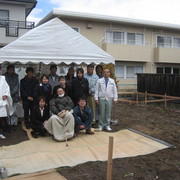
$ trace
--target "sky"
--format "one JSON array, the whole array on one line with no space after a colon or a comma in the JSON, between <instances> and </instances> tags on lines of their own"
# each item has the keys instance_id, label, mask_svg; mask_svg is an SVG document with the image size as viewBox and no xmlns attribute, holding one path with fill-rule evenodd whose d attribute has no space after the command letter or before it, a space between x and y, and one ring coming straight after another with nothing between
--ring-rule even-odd
<instances>
[{"instance_id":1,"label":"sky","mask_svg":"<svg viewBox=\"0 0 180 180\"><path fill-rule=\"evenodd\" d=\"M67 11L81 12L97 14L112 16L129 18L145 20L152 21L167 23L180 25L180 9L179 11L180 4L180 0L37 0L38 2L35 8L28 17L28 21L33 21L37 23L40 20L44 17L50 12L54 9L66 10Z\"/></svg>"}]
</instances>

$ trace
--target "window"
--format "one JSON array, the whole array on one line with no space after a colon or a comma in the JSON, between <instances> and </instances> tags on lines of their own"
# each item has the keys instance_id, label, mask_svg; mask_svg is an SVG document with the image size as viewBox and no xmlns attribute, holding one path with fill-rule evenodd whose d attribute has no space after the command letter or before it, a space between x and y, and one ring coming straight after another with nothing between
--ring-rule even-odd
<instances>
[{"instance_id":1,"label":"window","mask_svg":"<svg viewBox=\"0 0 180 180\"><path fill-rule=\"evenodd\" d=\"M165 67L165 74L171 74L171 67Z\"/></svg>"},{"instance_id":2,"label":"window","mask_svg":"<svg viewBox=\"0 0 180 180\"><path fill-rule=\"evenodd\" d=\"M156 69L156 73L161 74L180 74L180 67L157 67Z\"/></svg>"},{"instance_id":3,"label":"window","mask_svg":"<svg viewBox=\"0 0 180 180\"><path fill-rule=\"evenodd\" d=\"M126 74L127 78L135 78L138 76L135 74L139 73L143 73L143 67L141 66L127 66L127 76Z\"/></svg>"},{"instance_id":4,"label":"window","mask_svg":"<svg viewBox=\"0 0 180 180\"><path fill-rule=\"evenodd\" d=\"M143 45L143 34L129 33L127 33L127 44L136 45Z\"/></svg>"},{"instance_id":5,"label":"window","mask_svg":"<svg viewBox=\"0 0 180 180\"><path fill-rule=\"evenodd\" d=\"M118 31L108 30L106 32L106 41L107 43L122 44L138 45L143 45L143 34L133 33L122 32Z\"/></svg>"},{"instance_id":6,"label":"window","mask_svg":"<svg viewBox=\"0 0 180 180\"><path fill-rule=\"evenodd\" d=\"M133 79L137 77L137 75L135 74L139 73L143 73L143 66L135 66L131 65L133 66L129 65L130 66L122 65L116 65L115 68L115 75L119 78L124 79L128 79L132 78Z\"/></svg>"},{"instance_id":7,"label":"window","mask_svg":"<svg viewBox=\"0 0 180 180\"><path fill-rule=\"evenodd\" d=\"M157 73L159 74L163 74L163 67L157 67L156 70Z\"/></svg>"},{"instance_id":8,"label":"window","mask_svg":"<svg viewBox=\"0 0 180 180\"><path fill-rule=\"evenodd\" d=\"M173 46L176 48L180 48L180 38L174 38L173 41Z\"/></svg>"},{"instance_id":9,"label":"window","mask_svg":"<svg viewBox=\"0 0 180 180\"><path fill-rule=\"evenodd\" d=\"M116 65L115 68L115 73L116 77L121 78L121 79L124 78L124 66L122 65L123 66L119 65Z\"/></svg>"},{"instance_id":10,"label":"window","mask_svg":"<svg viewBox=\"0 0 180 180\"><path fill-rule=\"evenodd\" d=\"M162 36L157 36L157 46L160 47L172 47L172 37Z\"/></svg>"},{"instance_id":11,"label":"window","mask_svg":"<svg viewBox=\"0 0 180 180\"><path fill-rule=\"evenodd\" d=\"M9 11L7 10L0 10L0 20L9 20Z\"/></svg>"},{"instance_id":12,"label":"window","mask_svg":"<svg viewBox=\"0 0 180 180\"><path fill-rule=\"evenodd\" d=\"M173 68L173 74L179 74L180 70L179 68Z\"/></svg>"},{"instance_id":13,"label":"window","mask_svg":"<svg viewBox=\"0 0 180 180\"><path fill-rule=\"evenodd\" d=\"M135 34L133 33L127 33L127 44L131 44L134 45L135 43Z\"/></svg>"},{"instance_id":14,"label":"window","mask_svg":"<svg viewBox=\"0 0 180 180\"><path fill-rule=\"evenodd\" d=\"M119 44L123 44L124 42L124 33L123 32L115 31L106 31L106 42L111 43Z\"/></svg>"}]
</instances>

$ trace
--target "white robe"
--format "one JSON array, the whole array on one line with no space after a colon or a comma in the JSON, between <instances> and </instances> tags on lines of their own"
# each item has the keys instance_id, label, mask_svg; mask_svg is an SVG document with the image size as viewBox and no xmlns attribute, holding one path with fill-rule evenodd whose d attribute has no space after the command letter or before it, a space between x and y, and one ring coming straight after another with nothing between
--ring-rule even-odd
<instances>
[{"instance_id":1,"label":"white robe","mask_svg":"<svg viewBox=\"0 0 180 180\"><path fill-rule=\"evenodd\" d=\"M13 112L12 102L12 98L11 98L9 85L7 83L5 79L5 76L1 76L0 74L0 117L7 117L8 115L12 115L14 111ZM2 99L2 96L7 96L7 99L5 100Z\"/></svg>"}]
</instances>

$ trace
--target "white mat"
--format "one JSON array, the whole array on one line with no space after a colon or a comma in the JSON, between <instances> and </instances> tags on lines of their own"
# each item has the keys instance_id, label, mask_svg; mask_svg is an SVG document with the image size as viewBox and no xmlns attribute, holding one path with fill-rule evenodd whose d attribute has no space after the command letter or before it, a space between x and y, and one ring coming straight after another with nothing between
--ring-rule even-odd
<instances>
[{"instance_id":1,"label":"white mat","mask_svg":"<svg viewBox=\"0 0 180 180\"><path fill-rule=\"evenodd\" d=\"M8 175L19 173L28 173L41 171L59 167L68 166L75 166L75 165L90 161L106 161L108 156L108 144L109 136L114 136L114 145L113 158L117 158L130 157L134 156L143 155L155 152L161 149L169 147L153 140L128 130L122 130L115 133L98 132L93 135L89 135L81 134L73 140L68 141L69 146L67 148L64 142L58 142L54 141L51 137L47 137L30 140L21 143L16 145L0 147L0 166L5 166L8 170Z\"/></svg>"}]
</instances>

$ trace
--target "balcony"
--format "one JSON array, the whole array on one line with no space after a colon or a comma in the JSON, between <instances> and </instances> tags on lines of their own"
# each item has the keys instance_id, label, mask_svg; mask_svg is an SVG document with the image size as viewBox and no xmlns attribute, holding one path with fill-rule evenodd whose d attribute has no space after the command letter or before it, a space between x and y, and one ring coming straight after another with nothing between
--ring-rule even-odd
<instances>
[{"instance_id":1,"label":"balcony","mask_svg":"<svg viewBox=\"0 0 180 180\"><path fill-rule=\"evenodd\" d=\"M149 45L141 45L123 44L118 44L106 43L102 43L101 48L110 54L117 60L125 61L140 62L150 62L152 58L152 47Z\"/></svg>"},{"instance_id":2,"label":"balcony","mask_svg":"<svg viewBox=\"0 0 180 180\"><path fill-rule=\"evenodd\" d=\"M19 33L19 29L30 29L34 28L34 22L21 21L7 20L0 20L0 28L3 27L1 28L6 28L6 36L14 37L18 37Z\"/></svg>"},{"instance_id":3,"label":"balcony","mask_svg":"<svg viewBox=\"0 0 180 180\"><path fill-rule=\"evenodd\" d=\"M174 48L156 47L154 50L154 61L157 63L180 63L180 48Z\"/></svg>"}]
</instances>

